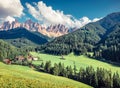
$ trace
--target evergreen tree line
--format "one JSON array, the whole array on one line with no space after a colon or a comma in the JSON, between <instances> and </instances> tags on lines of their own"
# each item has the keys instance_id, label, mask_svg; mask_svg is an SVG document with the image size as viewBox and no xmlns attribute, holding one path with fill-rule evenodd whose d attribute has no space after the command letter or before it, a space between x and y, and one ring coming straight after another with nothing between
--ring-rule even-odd
<instances>
[{"instance_id":1,"label":"evergreen tree line","mask_svg":"<svg viewBox=\"0 0 120 88\"><path fill-rule=\"evenodd\" d=\"M112 73L110 70L108 70L101 68L97 68L97 70L96 70L91 66L89 66L85 68L80 67L80 68L78 71L75 65L74 66L73 68L70 66L65 67L64 64L60 63L56 64L58 63L55 63L54 66L52 66L51 61L46 61L48 62L44 63L42 61L41 65L37 66L35 66L38 71L42 71L48 73L58 76L62 76L65 77L78 81L85 83L92 86L96 88L120 88L120 77L118 72L117 72L113 74Z\"/></svg>"},{"instance_id":2,"label":"evergreen tree line","mask_svg":"<svg viewBox=\"0 0 120 88\"><path fill-rule=\"evenodd\" d=\"M120 45L112 45L112 46L105 48L107 49L99 50L94 52L94 58L103 59L104 59L111 62L111 61L114 62L120 63Z\"/></svg>"},{"instance_id":3,"label":"evergreen tree line","mask_svg":"<svg viewBox=\"0 0 120 88\"><path fill-rule=\"evenodd\" d=\"M89 44L85 43L86 44L80 43L75 43L75 45L73 44L74 45L68 44L63 44L65 43L62 44L58 43L60 44L56 43L51 43L53 44L46 45L42 45L34 49L37 51L39 51L45 53L56 55L67 55L71 53L72 52L76 55L81 55L86 53L89 52L93 51L93 46Z\"/></svg>"}]
</instances>

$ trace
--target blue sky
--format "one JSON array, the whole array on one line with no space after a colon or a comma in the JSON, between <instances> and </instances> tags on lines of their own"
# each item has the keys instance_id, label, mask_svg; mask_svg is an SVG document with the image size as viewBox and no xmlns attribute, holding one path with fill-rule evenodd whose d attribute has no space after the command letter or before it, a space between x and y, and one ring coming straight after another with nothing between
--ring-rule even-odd
<instances>
[{"instance_id":1,"label":"blue sky","mask_svg":"<svg viewBox=\"0 0 120 88\"><path fill-rule=\"evenodd\" d=\"M47 6L53 6L51 7L55 10L59 10L64 11L64 14L70 14L76 18L77 18L77 19L82 17L85 16L89 17L91 19L96 18L94 17L100 18L98 17L103 17L110 13L115 12L116 12L120 11L120 0L21 0L22 3L25 7L25 3L27 2L32 4L33 2L44 1L42 2L46 3Z\"/></svg>"},{"instance_id":2,"label":"blue sky","mask_svg":"<svg viewBox=\"0 0 120 88\"><path fill-rule=\"evenodd\" d=\"M120 10L120 0L4 0L4 2L1 0L0 3L0 23L1 23L5 21L15 21L16 18L19 22L23 22L27 20L28 19L30 19L39 23L42 25L44 25L48 26L52 24L62 24L69 27L81 27L90 22L94 22L99 20L104 17L108 14L115 12L119 12Z\"/></svg>"}]
</instances>

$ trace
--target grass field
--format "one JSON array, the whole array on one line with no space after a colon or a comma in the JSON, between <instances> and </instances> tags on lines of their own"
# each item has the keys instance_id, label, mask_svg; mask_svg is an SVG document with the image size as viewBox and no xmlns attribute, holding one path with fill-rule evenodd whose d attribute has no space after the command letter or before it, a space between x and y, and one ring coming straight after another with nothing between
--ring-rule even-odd
<instances>
[{"instance_id":1,"label":"grass field","mask_svg":"<svg viewBox=\"0 0 120 88\"><path fill-rule=\"evenodd\" d=\"M40 72L34 71L34 69L28 68L30 67L15 65L7 65L0 62L0 88L91 88L91 87L85 84L75 81L72 80L67 78L55 76L48 74Z\"/></svg>"},{"instance_id":2,"label":"grass field","mask_svg":"<svg viewBox=\"0 0 120 88\"><path fill-rule=\"evenodd\" d=\"M120 67L115 66L104 62L100 61L90 58L87 57L83 55L79 56L74 56L76 55L71 54L64 56L65 60L61 60L61 58L60 60L61 56L57 56L45 54L33 52L31 52L32 55L41 58L39 59L44 61L43 62L49 61L49 59L52 63L52 65L55 63L60 63L58 62L64 63L65 66L70 66L70 64L73 68L74 64L74 62L79 71L80 66L81 67L83 67L84 68L88 66L92 66L96 69L98 67L104 68L110 70L114 73L114 72L118 71L119 74L120 72ZM39 65L42 61L34 61L33 64Z\"/></svg>"}]
</instances>

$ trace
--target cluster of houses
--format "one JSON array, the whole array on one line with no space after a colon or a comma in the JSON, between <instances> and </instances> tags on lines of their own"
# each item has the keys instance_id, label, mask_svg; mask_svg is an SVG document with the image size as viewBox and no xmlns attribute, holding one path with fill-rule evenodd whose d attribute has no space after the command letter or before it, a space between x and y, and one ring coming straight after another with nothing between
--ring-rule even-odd
<instances>
[{"instance_id":1,"label":"cluster of houses","mask_svg":"<svg viewBox=\"0 0 120 88\"><path fill-rule=\"evenodd\" d=\"M21 61L21 62L26 60L29 61L37 61L39 59L36 57L34 57L30 55L28 55L26 59L24 56L20 55L18 57L17 55L14 59L14 61ZM3 62L7 64L11 64L12 62L13 61L8 58L4 59Z\"/></svg>"}]
</instances>

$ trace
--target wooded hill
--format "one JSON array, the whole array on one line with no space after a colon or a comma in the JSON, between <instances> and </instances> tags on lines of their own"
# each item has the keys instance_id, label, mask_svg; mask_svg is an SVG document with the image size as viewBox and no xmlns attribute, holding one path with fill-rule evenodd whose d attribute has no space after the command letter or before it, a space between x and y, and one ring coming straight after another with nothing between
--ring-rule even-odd
<instances>
[{"instance_id":1,"label":"wooded hill","mask_svg":"<svg viewBox=\"0 0 120 88\"><path fill-rule=\"evenodd\" d=\"M111 28L112 32L106 36L105 40L104 40L98 45L97 50L94 51L94 54L95 58L105 58L105 59L110 61L119 62L120 64L120 24L116 24L115 26Z\"/></svg>"},{"instance_id":2,"label":"wooded hill","mask_svg":"<svg viewBox=\"0 0 120 88\"><path fill-rule=\"evenodd\" d=\"M0 40L0 61L3 61L5 59L14 59L16 57L14 56L21 55L27 55L25 54L28 53L23 50L17 48L11 45L6 42L5 42L2 40Z\"/></svg>"},{"instance_id":3,"label":"wooded hill","mask_svg":"<svg viewBox=\"0 0 120 88\"><path fill-rule=\"evenodd\" d=\"M113 13L108 15L102 19L94 23L90 23L85 26L74 32L57 38L41 47L39 48L43 50L44 50L45 53L53 54L58 55L64 54L68 54L72 52L73 52L77 55L85 54L87 52L92 52L97 50L97 51L99 50L100 52L101 44L103 44L107 46L106 48L109 48L109 46L116 45L117 42L119 44L119 33L118 29L119 31L119 26L116 25L120 24L120 12L115 12L117 13ZM112 36L113 38L111 39L110 37ZM116 34L116 30L117 32L118 34ZM109 42L112 41L112 43ZM105 57L104 57L102 58L107 58ZM109 40L110 39L112 40Z\"/></svg>"},{"instance_id":4,"label":"wooded hill","mask_svg":"<svg viewBox=\"0 0 120 88\"><path fill-rule=\"evenodd\" d=\"M39 33L35 32L31 32L27 30L24 28L14 28L16 29L12 29L8 31L0 31L0 39L2 39L11 44L19 48L24 47L33 46L31 47L46 43L47 41L48 43L49 38Z\"/></svg>"}]
</instances>

